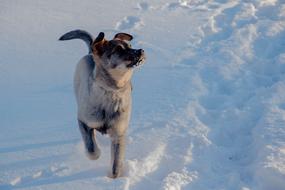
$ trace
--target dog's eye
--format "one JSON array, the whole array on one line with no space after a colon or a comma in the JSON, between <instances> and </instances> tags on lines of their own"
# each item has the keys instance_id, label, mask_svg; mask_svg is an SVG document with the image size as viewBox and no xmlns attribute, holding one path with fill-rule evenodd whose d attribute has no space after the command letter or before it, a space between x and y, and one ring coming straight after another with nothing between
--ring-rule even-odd
<instances>
[{"instance_id":1,"label":"dog's eye","mask_svg":"<svg viewBox=\"0 0 285 190\"><path fill-rule=\"evenodd\" d=\"M121 46L117 46L115 49L115 51L119 53L119 54L123 54L125 51L125 49Z\"/></svg>"}]
</instances>

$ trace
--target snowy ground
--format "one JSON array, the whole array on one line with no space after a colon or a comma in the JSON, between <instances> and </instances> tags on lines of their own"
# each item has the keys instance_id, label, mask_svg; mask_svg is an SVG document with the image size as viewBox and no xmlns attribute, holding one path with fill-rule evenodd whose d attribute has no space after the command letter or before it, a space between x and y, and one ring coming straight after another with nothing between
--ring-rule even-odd
<instances>
[{"instance_id":1,"label":"snowy ground","mask_svg":"<svg viewBox=\"0 0 285 190\"><path fill-rule=\"evenodd\" d=\"M19 189L94 189L98 190L115 189L154 189L177 190L182 189L207 190L285 190L285 13L285 1L281 0L179 0L161 0L153 1L125 0L87 1L51 0L47 1L25 0L1 0L0 5L0 85L1 89L0 100L0 190ZM80 41L60 42L56 40L64 33L77 28L84 29L96 35L101 31L105 32L110 39L117 31L129 32L135 36L134 47L145 48L147 55L147 63L135 72L133 83L133 112L128 134L125 177L114 180L106 177L109 167L109 139L104 136L98 138L103 153L99 161L88 161L85 156L76 122L76 107L72 87L72 78L76 63L88 51L84 43Z\"/></svg>"}]
</instances>

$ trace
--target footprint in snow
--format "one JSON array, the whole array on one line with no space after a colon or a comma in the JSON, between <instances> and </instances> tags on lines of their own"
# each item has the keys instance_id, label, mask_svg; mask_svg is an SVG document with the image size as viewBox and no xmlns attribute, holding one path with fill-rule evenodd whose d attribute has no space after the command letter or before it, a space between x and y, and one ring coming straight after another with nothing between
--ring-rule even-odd
<instances>
[{"instance_id":1,"label":"footprint in snow","mask_svg":"<svg viewBox=\"0 0 285 190\"><path fill-rule=\"evenodd\" d=\"M207 1L203 0L178 0L177 2L167 3L165 7L169 9L167 10L175 10L179 8L188 9L195 8L195 7L197 8L207 3Z\"/></svg>"},{"instance_id":2,"label":"footprint in snow","mask_svg":"<svg viewBox=\"0 0 285 190\"><path fill-rule=\"evenodd\" d=\"M179 8L189 8L189 5L187 1L181 1L177 2L169 3L167 6L168 10L175 10Z\"/></svg>"},{"instance_id":3,"label":"footprint in snow","mask_svg":"<svg viewBox=\"0 0 285 190\"><path fill-rule=\"evenodd\" d=\"M238 20L239 18L237 14L241 11L242 7L239 3L231 2L227 3L229 4L223 4L223 6L218 7L216 13L210 18L209 23L209 24L204 26L201 28L205 36L206 37L202 40L202 44L205 45L210 43L229 39L233 33L233 32L236 27L239 28L240 23Z\"/></svg>"},{"instance_id":4,"label":"footprint in snow","mask_svg":"<svg viewBox=\"0 0 285 190\"><path fill-rule=\"evenodd\" d=\"M285 103L280 105L279 104L279 109L285 110Z\"/></svg>"},{"instance_id":5,"label":"footprint in snow","mask_svg":"<svg viewBox=\"0 0 285 190\"><path fill-rule=\"evenodd\" d=\"M38 171L32 174L33 175L25 176L19 176L10 181L10 184L6 186L12 187L19 186L20 186L24 185L37 183L37 181L45 178L49 178L51 177L63 175L61 174L67 169L69 168L62 166L63 167L59 167L51 166L50 168L43 170Z\"/></svg>"},{"instance_id":6,"label":"footprint in snow","mask_svg":"<svg viewBox=\"0 0 285 190\"><path fill-rule=\"evenodd\" d=\"M138 3L138 9L144 11L150 10L149 9L150 7L148 3L146 2L140 2L142 3Z\"/></svg>"},{"instance_id":7,"label":"footprint in snow","mask_svg":"<svg viewBox=\"0 0 285 190\"><path fill-rule=\"evenodd\" d=\"M139 29L143 24L142 20L138 17L134 16L128 16L124 17L122 21L117 22L116 27L117 30L122 30L135 29Z\"/></svg>"}]
</instances>

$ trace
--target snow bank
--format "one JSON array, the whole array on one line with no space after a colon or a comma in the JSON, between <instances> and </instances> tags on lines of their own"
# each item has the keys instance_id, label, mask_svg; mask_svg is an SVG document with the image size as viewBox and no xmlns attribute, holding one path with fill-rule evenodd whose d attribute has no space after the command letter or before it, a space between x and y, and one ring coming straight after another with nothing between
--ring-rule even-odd
<instances>
[{"instance_id":1,"label":"snow bank","mask_svg":"<svg viewBox=\"0 0 285 190\"><path fill-rule=\"evenodd\" d=\"M283 0L259 0L239 1L207 0L127 1L118 1L110 0L102 2L88 1L81 2L57 1L36 2L31 0L23 1L4 1L0 2L1 43L0 52L0 116L1 121L0 146L0 189L113 189L161 189L174 190L185 189L218 190L222 189L239 190L284 190L285 184L285 46L285 6ZM72 90L72 75L77 61L88 52L84 43L77 41L61 43L56 40L64 33L75 28L85 29L95 35L102 31L111 39L117 31L130 32L135 38L132 46L145 49L147 54L147 63L135 72L133 83L133 110L131 123L129 129L125 171L125 176L115 180L106 177L109 170L109 138L98 136L102 152L101 158L94 162L86 159L76 123L75 102Z\"/></svg>"}]
</instances>

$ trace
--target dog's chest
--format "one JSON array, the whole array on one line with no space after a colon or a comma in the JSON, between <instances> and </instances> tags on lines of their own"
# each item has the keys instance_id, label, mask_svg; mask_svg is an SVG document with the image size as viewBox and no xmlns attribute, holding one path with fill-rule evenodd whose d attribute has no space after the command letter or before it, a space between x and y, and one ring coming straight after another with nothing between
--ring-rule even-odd
<instances>
[{"instance_id":1,"label":"dog's chest","mask_svg":"<svg viewBox=\"0 0 285 190\"><path fill-rule=\"evenodd\" d=\"M88 104L84 112L85 112L85 117L88 123L93 123L93 127L95 128L102 127L102 125L108 125L119 119L125 115L129 113L129 112L131 101L130 93L126 92L122 93L123 92L118 92L108 91L99 86L95 83L94 83L90 89L90 91L88 99Z\"/></svg>"},{"instance_id":2,"label":"dog's chest","mask_svg":"<svg viewBox=\"0 0 285 190\"><path fill-rule=\"evenodd\" d=\"M124 111L123 110L127 103L127 99L125 95L125 94L116 93L111 91L107 91L100 87L95 84L91 91L90 96L89 103L90 101L90 106L92 106L95 110L95 111L99 109L103 110L107 113L112 113L120 111Z\"/></svg>"}]
</instances>

